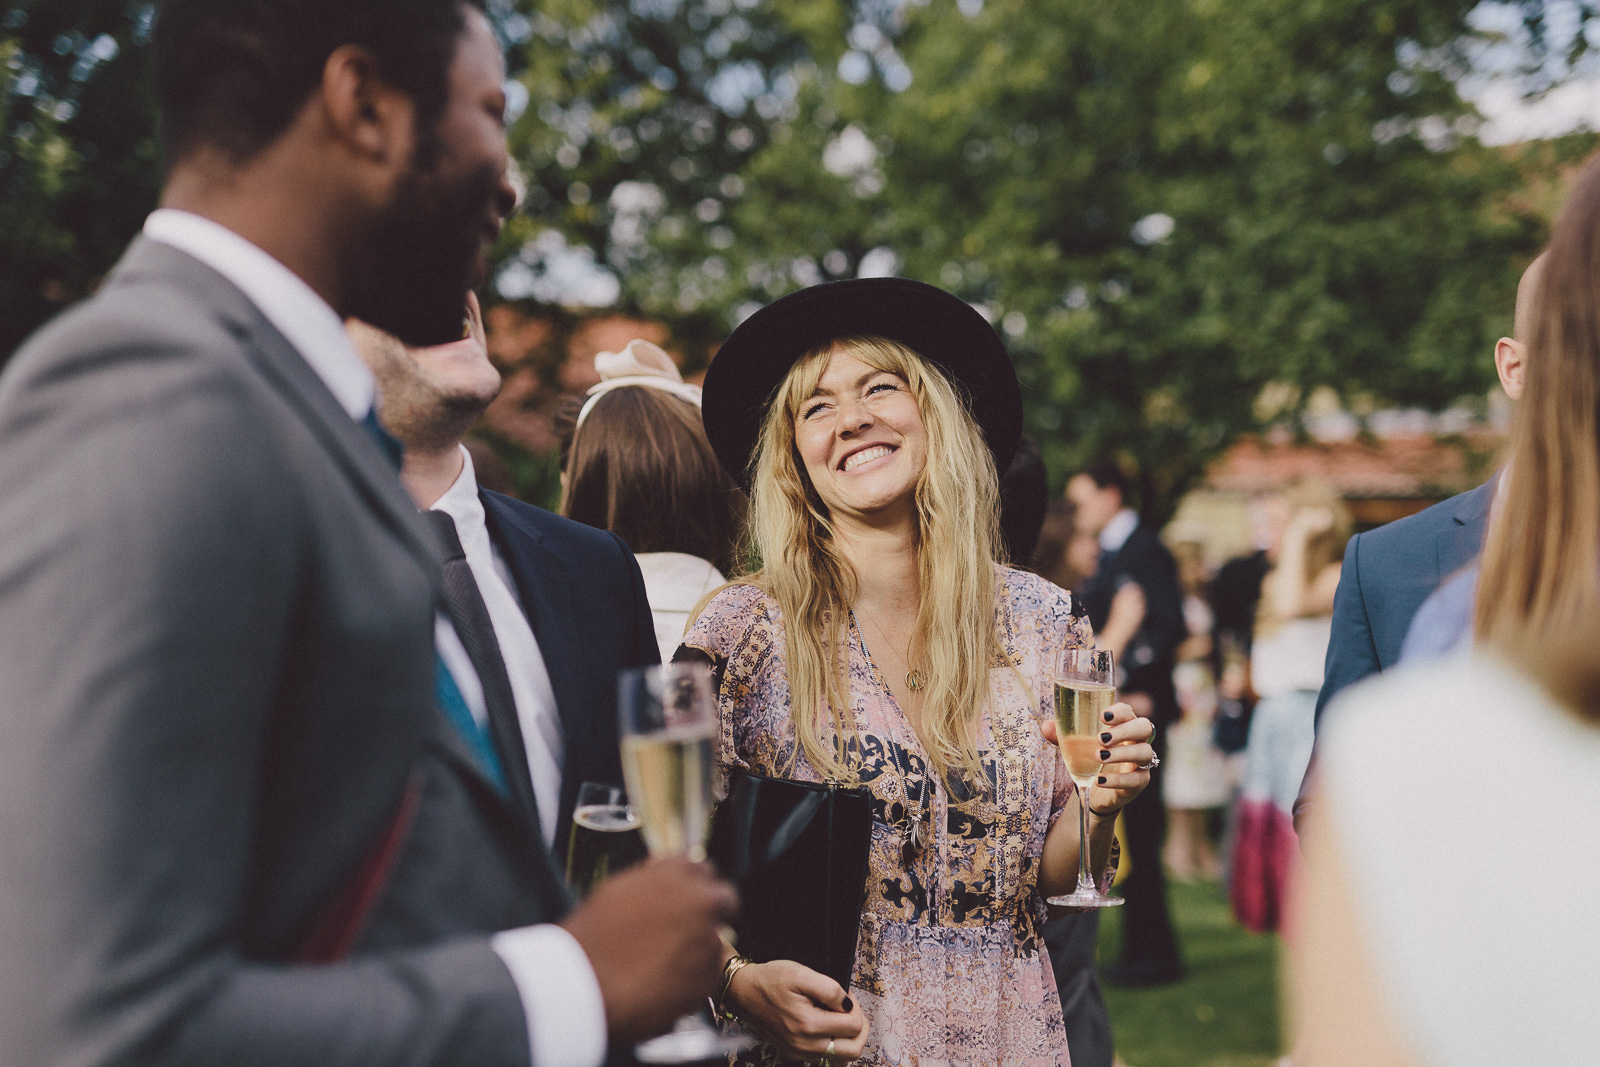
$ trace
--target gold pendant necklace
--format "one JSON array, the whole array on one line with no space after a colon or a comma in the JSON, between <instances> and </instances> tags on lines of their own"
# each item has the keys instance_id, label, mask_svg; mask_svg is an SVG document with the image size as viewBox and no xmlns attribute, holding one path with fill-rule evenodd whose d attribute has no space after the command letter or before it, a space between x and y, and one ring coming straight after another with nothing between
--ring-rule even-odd
<instances>
[{"instance_id":1,"label":"gold pendant necklace","mask_svg":"<svg viewBox=\"0 0 1600 1067\"><path fill-rule=\"evenodd\" d=\"M922 672L913 667L909 667L909 649L902 660L908 663L908 667L904 679L907 689L913 692L919 692L926 683L926 679ZM865 618L870 623L883 639L886 645L892 650L893 644L885 633L872 617L866 616L864 612L858 612L852 607L852 615Z\"/></svg>"}]
</instances>

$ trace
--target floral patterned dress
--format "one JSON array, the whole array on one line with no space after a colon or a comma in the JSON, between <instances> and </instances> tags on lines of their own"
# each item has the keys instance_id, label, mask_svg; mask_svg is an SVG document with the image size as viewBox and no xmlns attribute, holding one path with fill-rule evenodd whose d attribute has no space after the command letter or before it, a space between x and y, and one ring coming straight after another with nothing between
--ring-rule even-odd
<instances>
[{"instance_id":1,"label":"floral patterned dress","mask_svg":"<svg viewBox=\"0 0 1600 1067\"><path fill-rule=\"evenodd\" d=\"M959 781L948 787L931 776L926 754L870 658L853 614L848 627L848 687L852 716L845 744L874 800L873 841L851 994L863 1007L872 1029L861 1064L956 1064L1058 1065L1069 1063L1060 1003L1040 931L1046 910L1035 881L1046 834L1074 788L1055 749L1040 738L1037 721L1052 714L1049 659L1062 646L1093 645L1087 620L1074 616L1069 595L1039 577L1002 566L995 568L998 632L1004 660L990 664L990 700L980 723L980 757L989 787L979 791ZM775 601L754 587L736 584L714 598L684 639L723 665L719 702L718 768L740 767L760 774L817 781L822 778L800 752L791 722L782 619ZM932 841L904 864L902 840L924 813L932 816Z\"/></svg>"}]
</instances>

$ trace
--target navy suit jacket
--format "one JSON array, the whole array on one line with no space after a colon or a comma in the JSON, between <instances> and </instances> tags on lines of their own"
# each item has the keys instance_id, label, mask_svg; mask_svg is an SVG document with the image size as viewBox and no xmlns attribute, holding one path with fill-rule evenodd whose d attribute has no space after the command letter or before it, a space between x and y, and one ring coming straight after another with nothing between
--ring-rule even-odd
<instances>
[{"instance_id":1,"label":"navy suit jacket","mask_svg":"<svg viewBox=\"0 0 1600 1067\"><path fill-rule=\"evenodd\" d=\"M583 781L622 784L616 704L617 674L625 668L658 663L659 654L643 580L633 554L616 534L593 528L499 493L480 489L490 536L506 564L541 651L551 681L564 740L561 799L551 851L564 856L578 789ZM526 758L507 770L527 779ZM514 781L513 793L522 793Z\"/></svg>"},{"instance_id":2,"label":"navy suit jacket","mask_svg":"<svg viewBox=\"0 0 1600 1067\"><path fill-rule=\"evenodd\" d=\"M1411 622L1426 598L1448 578L1468 564L1480 553L1489 509L1498 477L1413 515L1351 538L1347 545L1333 609L1332 629L1315 713L1318 726L1325 706L1338 692L1361 679L1395 666ZM1301 827L1314 786L1315 750L1293 810L1296 826Z\"/></svg>"},{"instance_id":3,"label":"navy suit jacket","mask_svg":"<svg viewBox=\"0 0 1600 1067\"><path fill-rule=\"evenodd\" d=\"M1413 515L1349 539L1334 602L1332 632L1325 662L1324 680L1316 706L1318 721L1327 702L1344 687L1396 664L1409 624L1424 601L1447 577L1468 564L1479 553L1496 480L1492 479L1477 488L1444 501Z\"/></svg>"}]
</instances>

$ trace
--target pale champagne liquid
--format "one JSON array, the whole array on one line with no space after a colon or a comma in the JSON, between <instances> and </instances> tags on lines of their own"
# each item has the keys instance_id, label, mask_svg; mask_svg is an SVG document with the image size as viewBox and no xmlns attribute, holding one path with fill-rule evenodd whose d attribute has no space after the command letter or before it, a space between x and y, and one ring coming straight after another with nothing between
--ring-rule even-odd
<instances>
[{"instance_id":1,"label":"pale champagne liquid","mask_svg":"<svg viewBox=\"0 0 1600 1067\"><path fill-rule=\"evenodd\" d=\"M621 753L627 793L642 821L643 834L652 856L682 855L697 860L704 859L706 838L709 830L712 763L712 724L701 726L678 727L646 735L627 736L622 740Z\"/></svg>"},{"instance_id":2,"label":"pale champagne liquid","mask_svg":"<svg viewBox=\"0 0 1600 1067\"><path fill-rule=\"evenodd\" d=\"M1102 746L1097 736L1107 728L1102 713L1115 702L1115 690L1112 686L1080 681L1057 682L1055 686L1055 709L1059 743L1070 774L1081 783L1095 778L1101 765L1098 754Z\"/></svg>"},{"instance_id":3,"label":"pale champagne liquid","mask_svg":"<svg viewBox=\"0 0 1600 1067\"><path fill-rule=\"evenodd\" d=\"M645 857L646 851L639 829L639 818L626 805L581 805L574 812L566 872L569 885L581 896L586 894L596 883Z\"/></svg>"}]
</instances>

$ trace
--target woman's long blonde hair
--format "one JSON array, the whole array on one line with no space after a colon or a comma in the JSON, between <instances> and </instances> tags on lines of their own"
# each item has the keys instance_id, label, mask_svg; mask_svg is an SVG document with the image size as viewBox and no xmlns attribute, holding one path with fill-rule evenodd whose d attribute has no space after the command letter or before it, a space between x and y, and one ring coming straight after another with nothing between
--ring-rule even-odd
<instances>
[{"instance_id":1,"label":"woman's long blonde hair","mask_svg":"<svg viewBox=\"0 0 1600 1067\"><path fill-rule=\"evenodd\" d=\"M850 715L846 683L847 613L857 594L857 574L836 547L830 514L806 475L795 446L796 419L801 403L811 396L833 352L847 353L874 368L903 376L921 414L928 443L927 462L915 488L918 567L922 592L908 659L927 666L919 733L935 770L942 776L959 764L980 789L984 784L978 758L978 724L988 696L988 667L998 659L994 564L998 545L998 481L994 460L978 427L955 388L936 367L903 345L877 337L848 337L831 342L799 358L773 396L761 428L752 467L751 535L763 569L746 579L775 599L783 616L792 720L804 755L821 774L852 782L857 777L829 736L841 736Z\"/></svg>"},{"instance_id":2,"label":"woman's long blonde hair","mask_svg":"<svg viewBox=\"0 0 1600 1067\"><path fill-rule=\"evenodd\" d=\"M1600 621L1600 154L1583 167L1558 218L1534 301L1523 396L1515 411L1506 479L1492 512L1483 555L1474 621L1476 638L1516 658L1555 668L1552 656L1561 661L1560 678L1535 670L1563 688L1600 692L1600 675L1591 646L1582 654L1569 649L1573 635L1593 636ZM1571 675L1584 662L1587 680Z\"/></svg>"}]
</instances>

